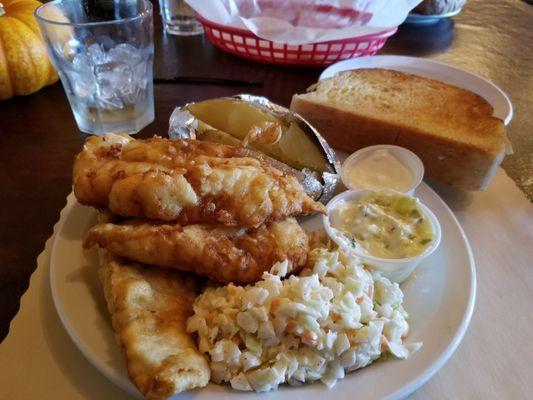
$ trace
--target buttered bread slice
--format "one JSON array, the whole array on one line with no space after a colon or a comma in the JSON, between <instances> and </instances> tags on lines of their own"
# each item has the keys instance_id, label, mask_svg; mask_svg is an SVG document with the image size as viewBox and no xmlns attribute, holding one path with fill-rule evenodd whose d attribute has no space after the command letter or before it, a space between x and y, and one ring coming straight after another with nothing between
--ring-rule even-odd
<instances>
[{"instance_id":1,"label":"buttered bread slice","mask_svg":"<svg viewBox=\"0 0 533 400\"><path fill-rule=\"evenodd\" d=\"M309 121L328 141L333 147L349 152L374 144L394 144L408 148L417 154L423 161L427 177L463 189L472 190L485 189L506 154L511 151L510 142L506 136L503 121L492 116L494 110L487 101L473 92L439 81L393 70L379 69L360 69L338 73L333 77L320 81L309 89L308 93L293 96L290 108Z\"/></svg>"}]
</instances>

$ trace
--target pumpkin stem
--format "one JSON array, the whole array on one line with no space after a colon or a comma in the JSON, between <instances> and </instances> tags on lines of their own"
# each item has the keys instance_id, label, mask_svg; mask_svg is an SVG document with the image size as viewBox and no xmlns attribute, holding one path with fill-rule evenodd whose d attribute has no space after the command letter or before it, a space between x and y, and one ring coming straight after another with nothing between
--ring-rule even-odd
<instances>
[{"instance_id":1,"label":"pumpkin stem","mask_svg":"<svg viewBox=\"0 0 533 400\"><path fill-rule=\"evenodd\" d=\"M3 16L5 14L5 10L3 5L4 4L0 3L0 16Z\"/></svg>"}]
</instances>

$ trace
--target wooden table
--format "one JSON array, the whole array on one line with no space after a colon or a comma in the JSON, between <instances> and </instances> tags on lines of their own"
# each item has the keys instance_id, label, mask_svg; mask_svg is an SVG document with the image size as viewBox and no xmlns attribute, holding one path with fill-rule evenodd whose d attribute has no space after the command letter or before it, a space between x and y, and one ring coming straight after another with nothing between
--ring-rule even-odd
<instances>
[{"instance_id":1,"label":"wooden table","mask_svg":"<svg viewBox=\"0 0 533 400\"><path fill-rule=\"evenodd\" d=\"M19 300L27 287L29 278L36 266L36 258L48 237L71 188L71 167L73 156L80 150L82 139L72 116L62 86L58 83L31 96L15 98L0 104L0 215L0 341L6 336L11 320L18 310ZM530 110L533 103L533 52L531 48L533 41L533 7L516 0L471 0L456 20L445 20L436 25L427 27L401 27L398 33L390 39L382 53L414 55L442 60L485 76L493 81L509 94L515 106L515 118L508 129L516 154L505 160L504 169L533 200L533 168L530 154L533 150L533 121ZM309 68L292 68L260 64L235 57L217 50L203 36L184 38L162 35L157 15L155 39L156 45L155 77L168 78L178 75L220 77L261 81L265 83L263 88L245 88L198 85L176 85L160 84L155 86L156 120L142 131L140 136L165 135L169 116L174 106L190 101L245 92L263 95L282 105L288 105L293 93L301 92L316 80L321 70Z\"/></svg>"}]
</instances>

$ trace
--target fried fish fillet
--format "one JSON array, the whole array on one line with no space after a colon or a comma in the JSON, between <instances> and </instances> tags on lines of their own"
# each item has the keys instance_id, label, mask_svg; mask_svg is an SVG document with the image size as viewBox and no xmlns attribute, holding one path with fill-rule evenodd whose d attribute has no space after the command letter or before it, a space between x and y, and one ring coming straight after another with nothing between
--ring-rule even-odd
<instances>
[{"instance_id":1,"label":"fried fish fillet","mask_svg":"<svg viewBox=\"0 0 533 400\"><path fill-rule=\"evenodd\" d=\"M125 222L121 224L98 224L89 230L84 243L85 248L97 244L118 255L137 261L163 267L189 271L224 283L231 282L244 284L258 281L264 272L270 270L273 264L287 260L287 273L298 272L306 263L309 244L307 235L293 217L284 221L280 221L247 230L219 225L215 226L201 224L182 226L175 224L166 224L143 220Z\"/></svg>"},{"instance_id":2,"label":"fried fish fillet","mask_svg":"<svg viewBox=\"0 0 533 400\"><path fill-rule=\"evenodd\" d=\"M242 149L213 143L184 139L172 140L157 138L146 140L135 140L128 136L110 134L103 137L92 137L88 139L82 152L77 155L74 165L74 192L80 203L100 208L109 208L113 213L126 217L144 217L177 222L184 224L200 222L219 223L230 226L255 227L267 222L282 220L292 216L326 212L324 206L307 196L297 179L259 160L241 156Z\"/></svg>"},{"instance_id":3,"label":"fried fish fillet","mask_svg":"<svg viewBox=\"0 0 533 400\"><path fill-rule=\"evenodd\" d=\"M186 332L186 320L192 313L192 304L196 296L196 282L194 277L184 275L179 272L150 267L129 261L102 250L100 256L101 265L99 272L116 336L126 361L129 376L141 393L148 399L165 399L177 393L199 387L206 386L210 378L210 370L207 362L198 350L193 337Z\"/></svg>"}]
</instances>

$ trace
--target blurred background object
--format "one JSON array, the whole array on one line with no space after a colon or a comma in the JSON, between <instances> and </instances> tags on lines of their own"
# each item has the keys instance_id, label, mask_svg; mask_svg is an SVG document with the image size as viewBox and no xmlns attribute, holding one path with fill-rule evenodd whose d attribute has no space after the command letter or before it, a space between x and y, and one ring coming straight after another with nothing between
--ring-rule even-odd
<instances>
[{"instance_id":1,"label":"blurred background object","mask_svg":"<svg viewBox=\"0 0 533 400\"><path fill-rule=\"evenodd\" d=\"M202 25L195 19L194 10L183 0L159 0L160 12L163 24L164 31L169 34L184 36L198 35L203 33Z\"/></svg>"},{"instance_id":2,"label":"blurred background object","mask_svg":"<svg viewBox=\"0 0 533 400\"><path fill-rule=\"evenodd\" d=\"M36 16L51 59L59 74L77 124L82 132L90 134L104 134L108 132L120 132L135 133L154 120L153 78L152 67L154 54L152 4L147 0L114 1L76 0L54 0L39 7L36 11Z\"/></svg>"},{"instance_id":3,"label":"blurred background object","mask_svg":"<svg viewBox=\"0 0 533 400\"><path fill-rule=\"evenodd\" d=\"M466 0L424 0L416 7L413 10L407 17L404 24L417 25L428 25L437 23L444 19L448 19L459 14L461 11L463 6L466 2Z\"/></svg>"},{"instance_id":4,"label":"blurred background object","mask_svg":"<svg viewBox=\"0 0 533 400\"><path fill-rule=\"evenodd\" d=\"M456 11L461 9L466 2L466 0L423 0L418 6L414 8L412 12L417 14L430 15L437 15L449 13Z\"/></svg>"},{"instance_id":5,"label":"blurred background object","mask_svg":"<svg viewBox=\"0 0 533 400\"><path fill-rule=\"evenodd\" d=\"M15 96L31 94L57 81L58 77L49 60L39 29L38 24L34 16L34 11L41 3L34 0L1 0L0 5L0 45L0 66L0 100L5 100Z\"/></svg>"},{"instance_id":6,"label":"blurred background object","mask_svg":"<svg viewBox=\"0 0 533 400\"><path fill-rule=\"evenodd\" d=\"M400 26L397 34L390 39L391 44L396 49L394 54L411 55L421 57L425 57L441 53L450 47L454 41L455 33L455 23L453 19L449 18L438 19L435 23L423 24L417 24L405 23Z\"/></svg>"}]
</instances>

